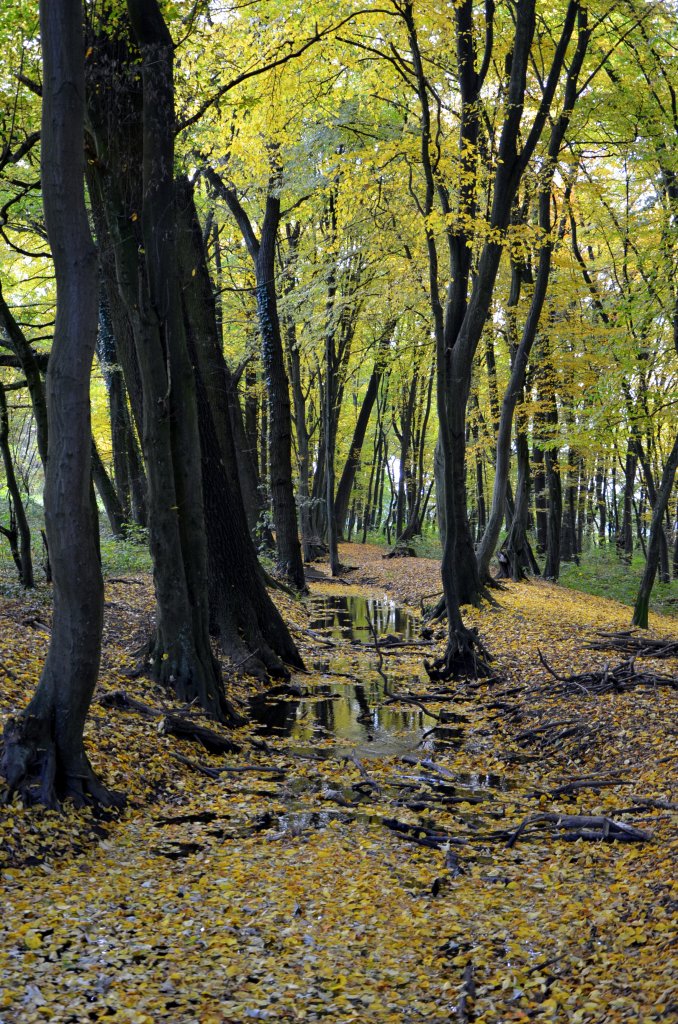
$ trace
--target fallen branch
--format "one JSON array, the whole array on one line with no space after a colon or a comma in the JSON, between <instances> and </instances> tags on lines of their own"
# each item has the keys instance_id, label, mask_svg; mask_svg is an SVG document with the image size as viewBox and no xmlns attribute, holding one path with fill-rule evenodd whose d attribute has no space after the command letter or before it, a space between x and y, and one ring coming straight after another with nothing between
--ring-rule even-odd
<instances>
[{"instance_id":1,"label":"fallen branch","mask_svg":"<svg viewBox=\"0 0 678 1024\"><path fill-rule=\"evenodd\" d=\"M556 798L565 795L571 795L582 789L587 789L598 790L608 787L627 785L632 785L632 782L623 780L618 778L596 779L595 777L585 777L573 780L561 785L550 791L548 795L552 798Z\"/></svg>"},{"instance_id":2,"label":"fallen branch","mask_svg":"<svg viewBox=\"0 0 678 1024\"><path fill-rule=\"evenodd\" d=\"M383 825L398 834L403 838L422 846L429 848L440 848L447 844L466 845L466 840L452 836L448 833L436 831L420 825L413 825L394 818L381 818Z\"/></svg>"},{"instance_id":3,"label":"fallen branch","mask_svg":"<svg viewBox=\"0 0 678 1024\"><path fill-rule=\"evenodd\" d=\"M540 661L550 674L560 685L556 687L550 687L551 692L570 694L577 692L583 692L588 696L594 695L598 696L611 692L624 693L637 686L649 686L655 688L663 686L678 690L678 677L660 674L636 669L633 657L611 669L607 663L603 669L565 676L559 675L550 665L540 651L538 653Z\"/></svg>"},{"instance_id":4,"label":"fallen branch","mask_svg":"<svg viewBox=\"0 0 678 1024\"><path fill-rule=\"evenodd\" d=\"M510 836L506 845L511 848L527 828L533 825L552 825L555 833L561 838L572 841L579 839L605 841L632 841L643 842L650 841L651 835L625 823L616 821L602 815L561 815L554 813L540 813L527 817Z\"/></svg>"},{"instance_id":5,"label":"fallen branch","mask_svg":"<svg viewBox=\"0 0 678 1024\"><path fill-rule=\"evenodd\" d=\"M460 1024L468 1024L472 1019L473 1002L476 996L476 988L474 978L474 969L472 963L468 963L465 968L463 978L463 983L460 997L457 1009L457 1019Z\"/></svg>"},{"instance_id":6,"label":"fallen branch","mask_svg":"<svg viewBox=\"0 0 678 1024\"><path fill-rule=\"evenodd\" d=\"M664 659L678 656L678 641L662 639L652 639L638 634L633 630L607 633L603 632L596 633L599 639L591 641L585 645L588 649L597 650L613 650L639 657L648 657L658 659Z\"/></svg>"},{"instance_id":7,"label":"fallen branch","mask_svg":"<svg viewBox=\"0 0 678 1024\"><path fill-rule=\"evenodd\" d=\"M209 752L215 754L228 752L235 753L241 751L241 746L211 730L175 715L166 713L158 728L158 732L162 735L170 735L193 742L199 742Z\"/></svg>"}]
</instances>

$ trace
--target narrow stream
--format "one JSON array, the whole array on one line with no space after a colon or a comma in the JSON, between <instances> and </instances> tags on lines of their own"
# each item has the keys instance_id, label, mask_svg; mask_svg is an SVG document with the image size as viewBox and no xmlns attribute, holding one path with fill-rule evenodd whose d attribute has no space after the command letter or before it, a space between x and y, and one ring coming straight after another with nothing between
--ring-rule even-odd
<instances>
[{"instance_id":1,"label":"narrow stream","mask_svg":"<svg viewBox=\"0 0 678 1024\"><path fill-rule=\"evenodd\" d=\"M334 640L353 640L361 642L370 642L372 638L371 622L379 638L391 635L403 639L413 639L416 634L416 619L412 614L400 608L387 598L364 597L359 595L333 594L311 595L307 602L310 616L310 628Z\"/></svg>"},{"instance_id":2,"label":"narrow stream","mask_svg":"<svg viewBox=\"0 0 678 1024\"><path fill-rule=\"evenodd\" d=\"M369 650L365 652L364 668L354 673L344 673L337 668L337 655L341 656L341 648L357 643L372 643L374 629L379 638L414 639L417 633L417 620L386 597L378 598L339 594L313 595L308 601L311 630L337 646L327 649L326 658L313 664L315 682L310 685L304 677L297 677L305 696L252 702L252 717L259 722L261 735L290 737L302 748L312 748L320 755L323 749L314 747L319 742L334 738L337 747L347 746L361 757L403 753L418 747L424 733L436 725L436 719L418 707L388 703L390 688L376 672L376 655ZM446 726L447 741L461 739L462 733L458 726ZM327 753L336 757L336 749ZM349 679L337 678L349 674Z\"/></svg>"}]
</instances>

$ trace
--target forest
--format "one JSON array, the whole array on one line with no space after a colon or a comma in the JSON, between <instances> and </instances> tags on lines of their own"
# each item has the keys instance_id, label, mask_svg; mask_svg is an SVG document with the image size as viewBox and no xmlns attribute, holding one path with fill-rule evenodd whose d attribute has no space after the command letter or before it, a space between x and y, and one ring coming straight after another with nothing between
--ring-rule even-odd
<instances>
[{"instance_id":1,"label":"forest","mask_svg":"<svg viewBox=\"0 0 678 1024\"><path fill-rule=\"evenodd\" d=\"M331 5L264 0L19 0L0 9L0 886L0 1022L238 1024L249 1019L410 1024L668 1022L678 1014L675 899L678 646L678 4L672 0L337 0Z\"/></svg>"}]
</instances>

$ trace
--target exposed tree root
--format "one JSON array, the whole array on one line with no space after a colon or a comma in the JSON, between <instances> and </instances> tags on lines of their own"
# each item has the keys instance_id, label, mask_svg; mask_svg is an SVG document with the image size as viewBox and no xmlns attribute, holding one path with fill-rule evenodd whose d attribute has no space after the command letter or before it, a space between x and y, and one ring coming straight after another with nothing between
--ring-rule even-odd
<instances>
[{"instance_id":1,"label":"exposed tree root","mask_svg":"<svg viewBox=\"0 0 678 1024\"><path fill-rule=\"evenodd\" d=\"M156 634L147 644L145 661L149 675L183 703L196 704L207 714L215 720L232 727L242 726L245 721L225 695L220 669L211 651L198 652L190 639L182 637L166 648L160 635Z\"/></svg>"},{"instance_id":2,"label":"exposed tree root","mask_svg":"<svg viewBox=\"0 0 678 1024\"><path fill-rule=\"evenodd\" d=\"M493 672L489 663L493 659L480 640L475 629L462 628L456 630L449 636L446 650L443 656L432 663L424 662L425 669L432 682L466 678L475 679L493 677Z\"/></svg>"},{"instance_id":3,"label":"exposed tree root","mask_svg":"<svg viewBox=\"0 0 678 1024\"><path fill-rule=\"evenodd\" d=\"M591 640L585 647L595 650L613 650L639 657L649 657L659 659L678 657L678 641L663 639L656 640L637 634L634 630L607 633L602 631L597 633L598 639Z\"/></svg>"},{"instance_id":4,"label":"exposed tree root","mask_svg":"<svg viewBox=\"0 0 678 1024\"><path fill-rule=\"evenodd\" d=\"M510 836L506 845L512 847L529 826L550 826L550 831L559 838L574 841L581 839L586 840L638 842L647 842L652 838L650 834L625 823L615 821L602 815L572 815L552 813L540 813L527 817Z\"/></svg>"},{"instance_id":5,"label":"exposed tree root","mask_svg":"<svg viewBox=\"0 0 678 1024\"><path fill-rule=\"evenodd\" d=\"M568 693L583 693L587 695L600 695L611 692L623 693L637 686L659 687L663 686L678 690L678 678L671 676L636 669L634 657L622 662L613 668L606 664L602 670L562 676L555 672L540 651L539 660L559 685L551 688L553 692Z\"/></svg>"},{"instance_id":6,"label":"exposed tree root","mask_svg":"<svg viewBox=\"0 0 678 1024\"><path fill-rule=\"evenodd\" d=\"M396 543L396 545L381 557L385 559L402 558L410 558L417 557L416 551L412 546Z\"/></svg>"},{"instance_id":7,"label":"exposed tree root","mask_svg":"<svg viewBox=\"0 0 678 1024\"><path fill-rule=\"evenodd\" d=\"M159 728L160 733L172 735L178 738L200 743L209 752L214 754L239 752L241 749L240 745L225 737L209 729L176 715L169 714L164 716Z\"/></svg>"},{"instance_id":8,"label":"exposed tree root","mask_svg":"<svg viewBox=\"0 0 678 1024\"><path fill-rule=\"evenodd\" d=\"M5 726L0 763L0 773L6 778L7 790L4 797L7 802L17 793L25 804L41 804L49 808L60 809L65 800L70 800L77 806L92 806L118 809L126 804L124 796L110 790L101 783L91 766L81 743L76 751L66 753L60 750L55 737L51 721L30 715L10 719Z\"/></svg>"}]
</instances>

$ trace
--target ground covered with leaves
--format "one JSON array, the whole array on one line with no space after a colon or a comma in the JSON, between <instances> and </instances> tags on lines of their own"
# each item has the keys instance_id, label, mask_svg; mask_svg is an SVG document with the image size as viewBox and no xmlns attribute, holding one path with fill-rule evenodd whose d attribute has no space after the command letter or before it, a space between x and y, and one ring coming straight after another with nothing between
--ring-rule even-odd
<instances>
[{"instance_id":1,"label":"ground covered with leaves","mask_svg":"<svg viewBox=\"0 0 678 1024\"><path fill-rule=\"evenodd\" d=\"M135 651L148 631L153 604L148 578L131 575L107 583L105 663L86 733L92 761L110 787L126 791L130 804L118 819L65 807L63 815L11 804L0 808L0 858L3 892L0 955L0 1023L36 1021L212 1024L247 1021L408 1022L660 1022L678 1016L675 911L676 656L661 645L641 651L628 631L629 608L541 582L508 585L482 610L464 610L495 657L496 679L477 683L430 683L422 664L443 651L444 627L422 632L418 608L434 604L440 588L437 562L411 558L384 560L379 549L346 544L340 560L354 568L341 583L316 581L307 605L279 597L310 671L295 676L289 688L268 690L241 675L229 682L231 696L248 715L250 725L227 734L134 674ZM0 712L3 720L25 703L36 681L49 637L49 604L39 595L0 599ZM172 715L212 730L238 747L223 751L172 735ZM675 621L654 616L648 637L676 642ZM396 617L393 603L412 609L411 618Z\"/></svg>"}]
</instances>

